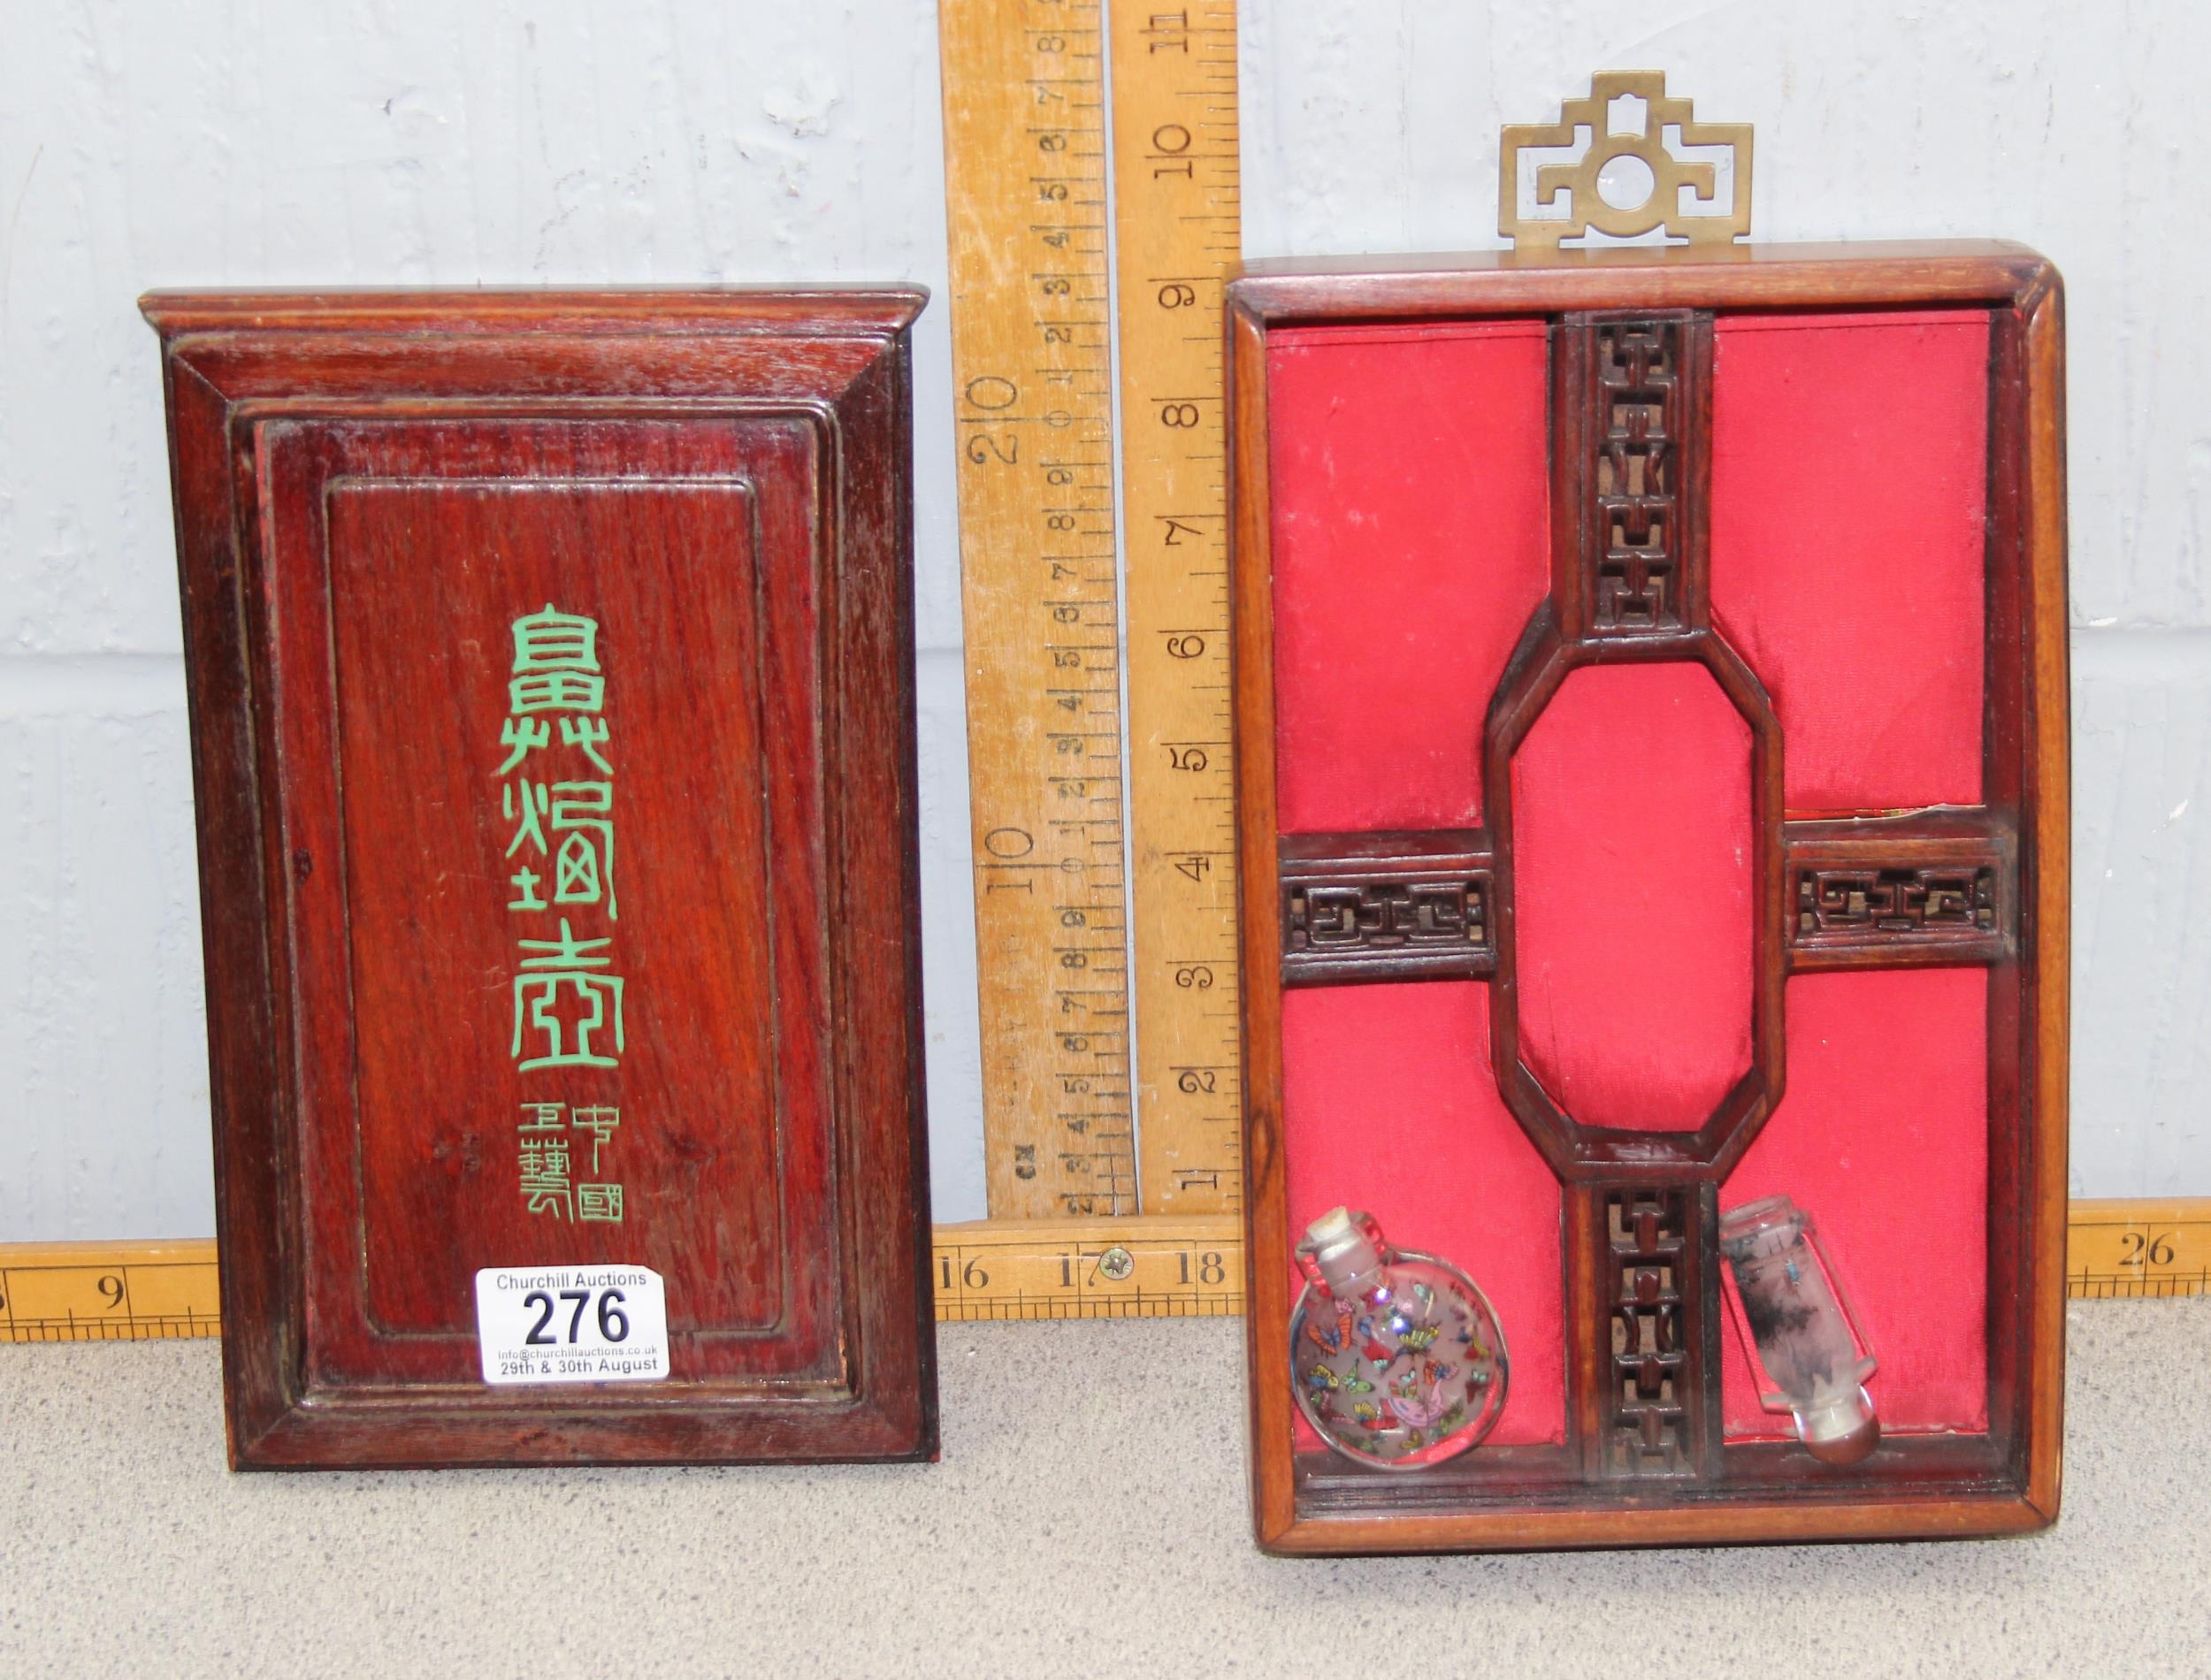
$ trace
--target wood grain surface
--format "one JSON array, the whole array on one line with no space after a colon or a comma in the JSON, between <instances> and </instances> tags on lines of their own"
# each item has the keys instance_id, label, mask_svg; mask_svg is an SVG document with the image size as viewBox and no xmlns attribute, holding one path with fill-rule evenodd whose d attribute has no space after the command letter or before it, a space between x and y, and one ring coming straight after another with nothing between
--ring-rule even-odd
<instances>
[{"instance_id":1,"label":"wood grain surface","mask_svg":"<svg viewBox=\"0 0 2211 1680\"><path fill-rule=\"evenodd\" d=\"M1245 879L1280 885L1243 897L1249 1341L1255 1525L1262 1545L1285 1552L1404 1551L1997 1533L2041 1527L2057 1513L2062 1368L2068 900L2062 295L2055 271L2029 250L1997 242L1350 259L1252 264L1228 294L1241 859ZM1294 1441L1287 1384L1290 1269L1283 1143L1282 987L1312 983L1307 930L1285 910L1309 884L1315 846L1335 868L1358 868L1369 852L1397 876L1489 868L1493 1059L1505 1102L1565 1186L1570 1423L1565 1447L1484 1447L1419 1479L1362 1475ZM1438 322L1534 315L1551 320L1554 581L1496 690L1486 733L1482 830L1293 837L1278 832L1267 390L1270 331L1357 321ZM1715 315L1938 305L1989 320L1982 806L1887 816L1784 810L1782 730L1761 679L1708 619L1710 331ZM1719 1439L1714 1192L1784 1093L1786 981L1791 969L1906 967L1935 964L1987 968L1986 1311L1987 1432L1891 1438L1862 1466L1837 1474L1790 1445ZM1573 670L1651 661L1702 663L1749 727L1754 927L1749 1069L1694 1132L1586 1125L1546 1088L1519 1028L1515 786L1532 731Z\"/></svg>"},{"instance_id":2,"label":"wood grain surface","mask_svg":"<svg viewBox=\"0 0 2211 1680\"><path fill-rule=\"evenodd\" d=\"M914 1457L935 1452L915 856L907 329L922 298L906 289L817 293L154 295L143 306L163 339L171 411L199 803L231 1453L239 1467ZM481 1378L472 1288L479 1267L647 1265L667 1282L670 1376L659 1384L489 1388Z\"/></svg>"},{"instance_id":3,"label":"wood grain surface","mask_svg":"<svg viewBox=\"0 0 2211 1680\"><path fill-rule=\"evenodd\" d=\"M1221 325L1225 286L1241 252L1236 11L1233 0L1192 0L1187 6L1119 5L1109 15L1128 746L1131 970L1141 1207L1146 1215L1229 1213L1241 1207L1232 716L1228 683L1227 506Z\"/></svg>"},{"instance_id":4,"label":"wood grain surface","mask_svg":"<svg viewBox=\"0 0 2211 1680\"><path fill-rule=\"evenodd\" d=\"M1139 1200L1131 1072L1120 659L1121 620L1116 566L1104 16L1099 0L950 0L938 10L943 65L966 707L976 923L984 1166L991 1218L1135 1214Z\"/></svg>"}]
</instances>

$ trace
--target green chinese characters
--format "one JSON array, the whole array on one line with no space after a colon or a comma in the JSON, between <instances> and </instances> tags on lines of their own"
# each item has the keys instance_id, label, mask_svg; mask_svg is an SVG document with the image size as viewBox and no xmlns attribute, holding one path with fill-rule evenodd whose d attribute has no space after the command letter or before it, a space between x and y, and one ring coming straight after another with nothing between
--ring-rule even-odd
<instances>
[{"instance_id":1,"label":"green chinese characters","mask_svg":"<svg viewBox=\"0 0 2211 1680\"><path fill-rule=\"evenodd\" d=\"M512 981L511 1055L520 1073L570 1067L616 1068L625 1047L624 980L614 972L613 934L578 930L577 920L600 911L609 926L620 920L615 874L614 783L596 620L560 612L548 601L541 610L514 619L509 713L501 731L501 814L509 826L509 913L539 918L517 933L516 971ZM622 1223L624 1212L622 1184L597 1177L621 1118L617 1107L526 1102L518 1132L519 1186L528 1213L577 1222ZM575 1177L576 1150L588 1138L592 1180Z\"/></svg>"}]
</instances>

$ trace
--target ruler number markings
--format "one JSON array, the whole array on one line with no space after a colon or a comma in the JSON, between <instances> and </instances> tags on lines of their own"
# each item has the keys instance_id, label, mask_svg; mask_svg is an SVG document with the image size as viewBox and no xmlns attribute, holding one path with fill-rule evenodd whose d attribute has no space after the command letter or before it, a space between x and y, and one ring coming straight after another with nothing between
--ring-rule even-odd
<instances>
[{"instance_id":1,"label":"ruler number markings","mask_svg":"<svg viewBox=\"0 0 2211 1680\"><path fill-rule=\"evenodd\" d=\"M1121 630L1114 572L1109 289L1101 17L1094 0L950 0L939 11L944 55L960 504L990 1209L997 1217L1134 1212L1137 1191L1129 1085L1118 653Z\"/></svg>"},{"instance_id":2,"label":"ruler number markings","mask_svg":"<svg viewBox=\"0 0 2211 1680\"><path fill-rule=\"evenodd\" d=\"M1227 696L1226 508L1223 452L1222 319L1226 279L1239 253L1235 5L1228 0L1128 0L1109 11L1127 607L1133 966L1144 1210L1148 1215L1220 1215L1241 1206L1241 1164L1236 1121L1239 1043L1232 1000L1236 995L1230 714Z\"/></svg>"},{"instance_id":3,"label":"ruler number markings","mask_svg":"<svg viewBox=\"0 0 2211 1680\"><path fill-rule=\"evenodd\" d=\"M933 1256L939 1320L1228 1315L1243 1310L1239 1234L1233 1219L1102 1219L1078 1223L1034 1222L993 1229L990 1225L940 1227Z\"/></svg>"},{"instance_id":4,"label":"ruler number markings","mask_svg":"<svg viewBox=\"0 0 2211 1680\"><path fill-rule=\"evenodd\" d=\"M940 1320L1221 1315L1243 1310L1242 1229L1235 1217L944 1226L936 1230L931 1277ZM219 1330L219 1293L212 1241L160 1245L0 1245L0 1341L47 1342L214 1336ZM2197 1296L2211 1293L2211 1199L2193 1202L2082 1202L2070 1208L2066 1294L2074 1300ZM1174 1070L1183 1091L1219 1100L1216 1124L1234 1136L1236 1063L1190 1063ZM1185 1167L1197 1180L1212 1169Z\"/></svg>"},{"instance_id":5,"label":"ruler number markings","mask_svg":"<svg viewBox=\"0 0 2211 1680\"><path fill-rule=\"evenodd\" d=\"M1135 0L1106 14L1095 0L950 0L940 9L952 242L953 337L985 1088L985 1155L992 1217L1228 1211L1241 1202L1236 1128L1220 1125L1221 1092L1185 1089L1180 1070L1234 1064L1234 898L1226 631L1221 311L1226 273L1240 249L1233 0ZM1114 507L1113 354L1119 340L1122 503ZM1115 515L1128 534L1124 594L1116 570ZM1130 719L1121 716L1125 628Z\"/></svg>"}]
</instances>

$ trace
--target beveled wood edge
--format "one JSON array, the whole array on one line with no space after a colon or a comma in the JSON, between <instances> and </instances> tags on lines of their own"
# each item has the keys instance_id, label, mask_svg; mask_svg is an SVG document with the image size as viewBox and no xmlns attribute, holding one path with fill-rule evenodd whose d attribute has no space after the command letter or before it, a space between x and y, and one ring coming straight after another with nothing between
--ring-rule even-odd
<instances>
[{"instance_id":1,"label":"beveled wood edge","mask_svg":"<svg viewBox=\"0 0 2211 1680\"><path fill-rule=\"evenodd\" d=\"M233 1441L229 1467L241 1472L602 1467L930 1462L938 1455L934 1432L917 1435L912 1419L878 1396L862 1392L848 1398L793 1403L752 1393L676 1403L604 1405L587 1410L547 1406L510 1410L448 1410L405 1404L400 1394L366 1404L295 1401L248 1442ZM641 1451L632 1431L648 1420L684 1432L679 1441ZM821 1438L799 1455L760 1451L763 1438L788 1447L810 1433ZM440 1444L425 1455L418 1443L432 1433Z\"/></svg>"},{"instance_id":2,"label":"beveled wood edge","mask_svg":"<svg viewBox=\"0 0 2211 1680\"><path fill-rule=\"evenodd\" d=\"M2024 509L2028 551L2029 658L2033 805L2031 868L2035 906L2032 953L2035 1053L2027 1073L2034 1092L2033 1148L2029 1180L2029 1312L2027 1453L2028 1499L2047 1520L2055 1520L2061 1500L2065 1324L2064 1284L2069 1147L2070 923L2070 718L2067 516L2065 495L2066 417L2062 283L2054 268L2045 268L2035 289L2016 305L2025 322L2028 411Z\"/></svg>"},{"instance_id":3,"label":"beveled wood edge","mask_svg":"<svg viewBox=\"0 0 2211 1680\"><path fill-rule=\"evenodd\" d=\"M1279 835L1280 874L1282 880L1308 874L1355 873L1375 868L1438 870L1489 867L1493 856L1486 829L1480 828L1456 829L1294 832Z\"/></svg>"},{"instance_id":4,"label":"beveled wood edge","mask_svg":"<svg viewBox=\"0 0 2211 1680\"><path fill-rule=\"evenodd\" d=\"M1457 980L1487 981L1494 974L1494 951L1469 942L1464 948L1368 950L1362 954L1286 953L1279 982L1284 989L1307 989L1378 984L1421 983Z\"/></svg>"},{"instance_id":5,"label":"beveled wood edge","mask_svg":"<svg viewBox=\"0 0 2211 1680\"><path fill-rule=\"evenodd\" d=\"M849 1356L856 1393L914 1445L912 1455L934 1461L940 1450L926 1093L918 769L910 332L901 325L839 393L821 461L822 617L824 892L829 1068L835 1081L836 1172L830 1188L854 1279L905 1277L906 1290L849 1290L846 1319L856 1333ZM897 954L906 1008L876 1009L861 972L866 953L885 938L877 905L846 901L847 882L864 847L882 847L893 835L905 911ZM868 710L879 705L888 714L873 721L890 748L893 811L848 767L867 762ZM916 1386L910 1398L896 1383L876 1393L878 1362L914 1370ZM897 1065L866 1066L892 1034L904 1041L880 1052ZM881 674L883 693L868 678Z\"/></svg>"},{"instance_id":6,"label":"beveled wood edge","mask_svg":"<svg viewBox=\"0 0 2211 1680\"><path fill-rule=\"evenodd\" d=\"M256 294L149 294L141 306L161 338L180 590L186 621L187 668L210 1056L210 1097L218 1226L266 1226L272 1238L220 1267L226 1456L233 1470L582 1462L516 1454L515 1426L530 1410L485 1415L483 1452L425 1462L404 1445L354 1439L390 1399L348 1409L305 1381L305 1280L295 1265L301 1214L292 1156L289 997L279 994L281 928L270 883L288 878L268 850L267 768L273 761L250 629L249 598L259 561L244 516L258 498L258 483L234 470L234 430L261 400L226 393L191 361L196 309L256 298ZM922 288L838 288L876 343L846 377L808 400L766 394L768 404L809 409L822 439L824 733L843 732L848 699L830 679L859 622L838 584L839 559L863 529L853 452L882 456L884 493L898 502L848 577L911 629L912 546L910 323L928 297ZM921 1034L910 1033L907 1060L912 1204L898 1217L860 1219L849 1196L839 1205L854 1265L896 1266L907 1248L914 1282L913 1329L891 1322L887 1302L868 1318L849 1301L847 1329L860 1332L838 1436L805 1462L934 1460L939 1447ZM718 1401L708 1392L691 1404L738 1436L733 1447L661 1456L623 1437L635 1422L683 1412L681 1402L604 1402L589 1409L590 1434L605 1433L612 1462L796 1462L790 1453L762 1458L742 1438L804 1425L747 1395ZM735 287L731 294L554 294L604 304L614 299L640 306L597 315L613 336L662 337L666 320L653 307L673 296L723 298L759 337L852 337L852 332L807 333L788 317L820 300L814 290ZM383 331L475 304L482 294L407 292L341 297L394 306L322 312L322 296L283 294L329 332ZM884 1333L916 1354L917 1404L875 1388L870 1368ZM850 437L849 411L879 375L893 382L881 439ZM841 1101L834 1121L838 1178L856 1180L862 1118ZM906 959L919 1007L918 891L910 845ZM840 856L836 815L853 790L825 776L824 850ZM293 407L302 415L357 409L359 395L313 396ZM238 768L214 767L205 737L231 732ZM218 958L223 929L254 947L253 965ZM911 662L900 676L902 714L909 737L915 715ZM195 529L187 515L219 506L228 515L221 529ZM525 401L542 413L569 402L561 393L533 393ZM853 1077L850 1057L831 1052L840 1094ZM200 599L195 572L222 583L221 599ZM888 1445L857 1446L871 1419ZM240 1061L261 1065L233 1082L226 1071ZM919 822L916 796L903 816L909 832ZM874 1155L897 1147L886 1137L870 1141ZM909 1243L898 1243L899 1216L910 1222ZM226 871L240 878L219 889L210 882Z\"/></svg>"},{"instance_id":7,"label":"beveled wood edge","mask_svg":"<svg viewBox=\"0 0 2211 1680\"><path fill-rule=\"evenodd\" d=\"M265 1243L249 1244L218 1273L222 1322L256 1325L257 1336L224 1336L221 1353L226 1454L231 1463L287 1409L301 1307L297 1293L286 1287L282 1258L290 1213L280 1163L284 1141L275 1120L274 1002L266 964L258 753L254 747L253 693L244 630L244 583L228 486L227 409L219 392L182 363L164 355L163 380L187 682L208 1049L214 1190L218 1230L230 1218L246 1219L256 1198L275 1210Z\"/></svg>"},{"instance_id":8,"label":"beveled wood edge","mask_svg":"<svg viewBox=\"0 0 2211 1680\"><path fill-rule=\"evenodd\" d=\"M1380 319L1444 314L1555 314L1587 309L1831 308L2020 302L2055 279L2055 268L2030 247L2008 241L1941 241L1920 242L1735 246L1714 248L1634 248L1557 253L1500 251L1250 262L1227 288L1229 301L1270 327L1303 321Z\"/></svg>"},{"instance_id":9,"label":"beveled wood edge","mask_svg":"<svg viewBox=\"0 0 2211 1680\"><path fill-rule=\"evenodd\" d=\"M1237 814L1239 971L1248 981L1238 989L1243 1075L1243 1206L1248 1413L1253 1520L1260 1536L1282 1530L1295 1520L1292 1398L1288 1383L1270 1377L1288 1369L1289 1292L1284 1257L1290 1252L1281 1145L1281 990L1276 984L1251 985L1248 976L1280 974L1281 957L1279 918L1278 805L1275 783L1268 439L1264 329L1259 320L1231 297L1223 309L1228 400L1224 405L1230 533L1230 654Z\"/></svg>"},{"instance_id":10,"label":"beveled wood edge","mask_svg":"<svg viewBox=\"0 0 2211 1680\"><path fill-rule=\"evenodd\" d=\"M800 286L774 284L706 286L386 287L151 290L137 300L142 313L164 337L200 332L388 332L406 328L472 336L519 331L628 333L644 330L824 336L853 332L893 334L908 327L928 301L928 289L914 283Z\"/></svg>"},{"instance_id":11,"label":"beveled wood edge","mask_svg":"<svg viewBox=\"0 0 2211 1680\"><path fill-rule=\"evenodd\" d=\"M633 332L445 335L452 357L427 360L415 352L437 334L401 332L264 334L218 331L163 335L163 354L169 365L187 370L241 416L249 412L256 419L321 418L342 413L391 419L452 417L456 410L487 418L528 419L546 416L699 418L777 408L807 407L825 416L899 340L901 334L697 333ZM662 388L647 396L610 386L605 365L618 358ZM279 375L318 353L326 358L311 390L286 389ZM394 379L394 368L412 369L410 384Z\"/></svg>"},{"instance_id":12,"label":"beveled wood edge","mask_svg":"<svg viewBox=\"0 0 2211 1680\"><path fill-rule=\"evenodd\" d=\"M1555 271L1568 268L1774 267L1802 264L1947 258L2000 259L2034 254L2026 245L2011 240L1971 237L1860 241L1747 241L1721 246L1626 245L1584 248L1522 250L1512 247L1246 258L1238 272L1260 278L1315 274L1364 276L1381 272L1461 271L1472 270Z\"/></svg>"},{"instance_id":13,"label":"beveled wood edge","mask_svg":"<svg viewBox=\"0 0 2211 1680\"><path fill-rule=\"evenodd\" d=\"M1850 1503L1779 1499L1589 1510L1541 1505L1510 1513L1332 1515L1302 1516L1257 1534L1262 1550L1281 1556L1375 1555L1558 1550L1602 1550L1711 1545L1825 1543L1972 1538L2031 1533L2054 1523L2057 1510L2029 1493L1889 1493L1878 1489L1857 1493Z\"/></svg>"},{"instance_id":14,"label":"beveled wood edge","mask_svg":"<svg viewBox=\"0 0 2211 1680\"><path fill-rule=\"evenodd\" d=\"M1392 314L1381 302L1414 302L1449 288L1511 298L1506 304L1555 315L1575 309L1668 309L1672 307L1752 307L1798 300L1798 294L1837 302L1939 302L1981 298L1991 302L2019 302L2051 264L2040 251L2009 239L1909 239L1688 248L1685 245L1618 245L1615 248L1538 252L1509 249L1387 254L1378 256L1279 256L1242 262L1229 282L1229 295L1269 325L1322 312L1315 305L1349 305L1354 314Z\"/></svg>"}]
</instances>

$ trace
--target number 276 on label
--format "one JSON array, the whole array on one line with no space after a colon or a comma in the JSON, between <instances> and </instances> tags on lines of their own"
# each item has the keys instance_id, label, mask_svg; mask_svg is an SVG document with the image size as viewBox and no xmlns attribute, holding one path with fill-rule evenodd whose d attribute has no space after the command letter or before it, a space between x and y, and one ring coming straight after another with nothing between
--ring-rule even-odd
<instances>
[{"instance_id":1,"label":"number 276 on label","mask_svg":"<svg viewBox=\"0 0 2211 1680\"><path fill-rule=\"evenodd\" d=\"M476 1272L475 1291L483 1381L493 1386L663 1380L670 1375L664 1281L649 1269L625 1265L554 1266L485 1269Z\"/></svg>"}]
</instances>

